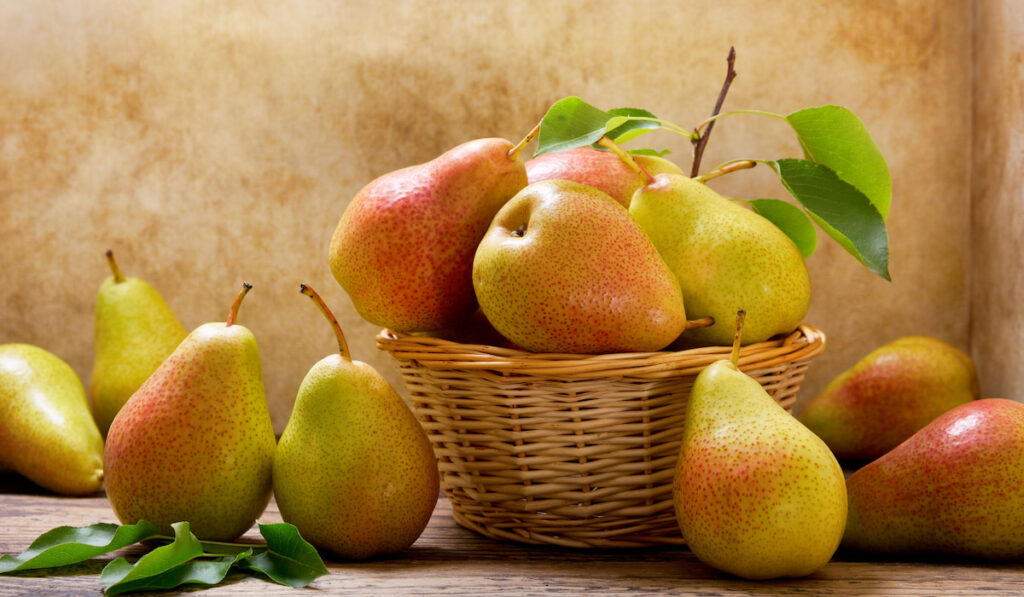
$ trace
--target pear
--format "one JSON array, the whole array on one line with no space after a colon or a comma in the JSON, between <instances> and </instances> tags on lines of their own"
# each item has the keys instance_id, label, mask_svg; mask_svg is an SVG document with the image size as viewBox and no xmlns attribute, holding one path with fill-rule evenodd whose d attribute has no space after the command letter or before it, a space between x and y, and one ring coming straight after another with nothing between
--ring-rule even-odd
<instances>
[{"instance_id":1,"label":"pear","mask_svg":"<svg viewBox=\"0 0 1024 597\"><path fill-rule=\"evenodd\" d=\"M92 412L101 433L105 435L115 415L129 398L186 336L186 332L162 297L151 285L135 277L125 277L114 259L112 250L105 253L113 274L103 281L98 292L95 313L95 357L89 391Z\"/></svg>"},{"instance_id":2,"label":"pear","mask_svg":"<svg viewBox=\"0 0 1024 597\"><path fill-rule=\"evenodd\" d=\"M564 179L591 186L608 194L624 206L628 208L634 192L649 182L648 176L642 172L632 168L615 153L608 151L601 151L588 146L565 151L546 153L527 161L525 167L529 184L543 180ZM632 159L648 174L668 173L683 174L682 170L673 162L657 156L633 155Z\"/></svg>"},{"instance_id":3,"label":"pear","mask_svg":"<svg viewBox=\"0 0 1024 597\"><path fill-rule=\"evenodd\" d=\"M103 440L90 413L83 385L71 367L57 356L41 348L26 344L0 344L0 470L13 470L48 490L67 495L83 495L98 492L102 486L103 468Z\"/></svg>"},{"instance_id":4,"label":"pear","mask_svg":"<svg viewBox=\"0 0 1024 597\"><path fill-rule=\"evenodd\" d=\"M346 290L359 314L371 323L404 332L428 331L458 326L477 308L470 276L475 249L498 209L527 183L526 175L518 147L503 139L490 138L465 143L424 164L408 167L379 177L360 190L346 208L333 235L330 248L330 267L338 283Z\"/></svg>"},{"instance_id":5,"label":"pear","mask_svg":"<svg viewBox=\"0 0 1024 597\"><path fill-rule=\"evenodd\" d=\"M810 301L810 282L805 263L797 247L782 231L765 218L720 195L699 181L680 175L658 174L654 181L636 191L629 208L630 214L642 227L679 280L690 317L713 317L716 323L708 327L688 329L683 336L684 344L728 345L732 338L731 322L736 311L742 309L748 313L743 336L745 344L760 342L795 329L807 313Z\"/></svg>"},{"instance_id":6,"label":"pear","mask_svg":"<svg viewBox=\"0 0 1024 597\"><path fill-rule=\"evenodd\" d=\"M720 570L749 579L806 576L827 564L840 542L848 512L843 471L825 444L774 401L757 381L738 370L739 335L737 331L732 359L714 362L698 374L688 400L673 490L676 517L688 546L700 560Z\"/></svg>"},{"instance_id":7,"label":"pear","mask_svg":"<svg viewBox=\"0 0 1024 597\"><path fill-rule=\"evenodd\" d=\"M892 554L907 553L934 553L1003 560L1024 558L1024 403L995 398L973 401L956 407L940 416L887 454L858 470L848 478L849 514L843 546L851 549Z\"/></svg>"},{"instance_id":8,"label":"pear","mask_svg":"<svg viewBox=\"0 0 1024 597\"><path fill-rule=\"evenodd\" d=\"M283 519L297 527L304 538L317 547L350 559L364 559L377 554L391 554L405 550L419 537L430 518L438 498L439 476L435 457L424 430L398 394L376 370L364 362L352 360L340 325L318 294L305 284L301 292L311 297L331 323L338 340L339 352L325 357L314 365L300 385L292 415L281 437L273 468L274 494Z\"/></svg>"},{"instance_id":9,"label":"pear","mask_svg":"<svg viewBox=\"0 0 1024 597\"><path fill-rule=\"evenodd\" d=\"M631 220L625 208L602 191L564 179L532 183L514 197L497 214L477 250L473 267L473 284L483 313L501 335L530 352L598 353L660 350L678 336L687 324L679 284L639 226Z\"/></svg>"},{"instance_id":10,"label":"pear","mask_svg":"<svg viewBox=\"0 0 1024 597\"><path fill-rule=\"evenodd\" d=\"M188 521L199 539L230 541L246 531L267 506L271 489L272 462L275 440L266 400L257 345L252 332L235 322L241 300L252 285L245 284L233 303L226 322L206 323L193 330L126 403L110 426L104 457L107 494L116 516L127 525L144 518L168 533L172 522Z\"/></svg>"},{"instance_id":11,"label":"pear","mask_svg":"<svg viewBox=\"0 0 1024 597\"><path fill-rule=\"evenodd\" d=\"M829 383L823 392L809 402L800 415L800 420L826 442L839 459L873 460L887 453L944 412L979 397L979 383L975 367L969 356L943 341L931 337L911 336L901 338L874 350Z\"/></svg>"}]
</instances>

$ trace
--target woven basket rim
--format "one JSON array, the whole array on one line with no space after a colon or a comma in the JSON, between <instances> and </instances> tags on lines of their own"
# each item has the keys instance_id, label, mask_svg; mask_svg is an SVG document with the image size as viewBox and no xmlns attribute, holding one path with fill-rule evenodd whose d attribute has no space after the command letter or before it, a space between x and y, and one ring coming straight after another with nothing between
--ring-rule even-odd
<instances>
[{"instance_id":1,"label":"woven basket rim","mask_svg":"<svg viewBox=\"0 0 1024 597\"><path fill-rule=\"evenodd\" d=\"M709 364L730 357L731 346L711 346L675 351L620 353L589 355L558 353L532 353L521 350L478 344L464 344L442 338L407 334L384 328L376 337L377 348L391 353L394 358L416 361L420 366L436 370L476 370L502 373L562 378L592 377L596 375L652 379L698 372ZM757 370L812 358L825 351L826 335L813 325L802 323L793 333L741 347L738 364L743 371Z\"/></svg>"}]
</instances>

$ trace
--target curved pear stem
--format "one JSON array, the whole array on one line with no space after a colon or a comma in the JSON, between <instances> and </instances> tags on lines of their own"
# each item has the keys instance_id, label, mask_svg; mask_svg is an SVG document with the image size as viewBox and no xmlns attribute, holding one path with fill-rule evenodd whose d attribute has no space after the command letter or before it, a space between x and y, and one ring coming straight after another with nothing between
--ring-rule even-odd
<instances>
[{"instance_id":1,"label":"curved pear stem","mask_svg":"<svg viewBox=\"0 0 1024 597\"><path fill-rule=\"evenodd\" d=\"M709 316L693 320L687 320L685 329L691 329L709 327L714 324L714 318Z\"/></svg>"},{"instance_id":2,"label":"curved pear stem","mask_svg":"<svg viewBox=\"0 0 1024 597\"><path fill-rule=\"evenodd\" d=\"M105 253L106 258L110 267L115 283L123 283L126 279L114 258L113 251L108 249Z\"/></svg>"},{"instance_id":3,"label":"curved pear stem","mask_svg":"<svg viewBox=\"0 0 1024 597\"><path fill-rule=\"evenodd\" d=\"M240 305L243 299L248 292L248 291L252 289L252 284L244 281L241 290L237 293L233 302L225 325L229 327L234 324L237 316Z\"/></svg>"},{"instance_id":4,"label":"curved pear stem","mask_svg":"<svg viewBox=\"0 0 1024 597\"><path fill-rule=\"evenodd\" d=\"M617 154L630 168L646 177L649 183L654 181L654 177L639 164L629 153L624 150L616 143L607 136L603 136L597 143L600 145L607 148Z\"/></svg>"},{"instance_id":5,"label":"curved pear stem","mask_svg":"<svg viewBox=\"0 0 1024 597\"><path fill-rule=\"evenodd\" d=\"M697 177L693 179L703 183L723 175L740 170L754 168L757 164L757 162L753 160L744 160L740 161L734 162L725 165L713 171Z\"/></svg>"},{"instance_id":6,"label":"curved pear stem","mask_svg":"<svg viewBox=\"0 0 1024 597\"><path fill-rule=\"evenodd\" d=\"M730 360L734 366L738 367L739 356L742 334L742 328L746 313L743 309L737 311L735 331L731 355Z\"/></svg>"},{"instance_id":7,"label":"curved pear stem","mask_svg":"<svg viewBox=\"0 0 1024 597\"><path fill-rule=\"evenodd\" d=\"M523 148L527 145L539 134L541 123L539 123L515 146L509 150L508 155L509 159L515 159Z\"/></svg>"},{"instance_id":8,"label":"curved pear stem","mask_svg":"<svg viewBox=\"0 0 1024 597\"><path fill-rule=\"evenodd\" d=\"M343 359L350 361L352 360L348 345L340 325L336 318L318 293L306 284L300 284L300 292L305 295L310 297L323 314L329 320L337 338L339 348L339 352Z\"/></svg>"}]
</instances>

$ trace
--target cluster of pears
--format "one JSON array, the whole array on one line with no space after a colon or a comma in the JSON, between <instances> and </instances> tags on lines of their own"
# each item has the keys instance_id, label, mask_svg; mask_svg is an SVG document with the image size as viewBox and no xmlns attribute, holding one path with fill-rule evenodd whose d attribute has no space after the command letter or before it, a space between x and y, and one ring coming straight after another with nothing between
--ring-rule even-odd
<instances>
[{"instance_id":1,"label":"cluster of pears","mask_svg":"<svg viewBox=\"0 0 1024 597\"><path fill-rule=\"evenodd\" d=\"M516 145L503 139L482 139L462 144L429 162L385 174L363 187L349 204L335 229L330 248L331 270L365 320L402 332L442 333L471 325L478 305L484 320L512 345L533 352L599 353L661 350L681 337L683 344L730 344L732 315L741 307L749 313L747 344L794 330L809 309L810 282L802 256L792 241L768 220L714 192L701 181L684 176L675 164L658 156L621 156L589 147L545 154L524 162L519 153L533 136Z\"/></svg>"},{"instance_id":2,"label":"cluster of pears","mask_svg":"<svg viewBox=\"0 0 1024 597\"><path fill-rule=\"evenodd\" d=\"M24 344L0 346L0 404L6 426L0 437L0 453L11 456L2 463L50 490L69 495L92 494L104 486L116 516L128 525L144 518L170 533L171 523L186 520L198 538L229 541L245 532L265 509L273 486L283 517L318 547L352 559L401 551L411 545L425 528L438 498L439 480L435 459L425 432L395 390L371 366L351 359L339 324L317 293L304 284L300 290L313 298L334 329L341 350L315 364L300 387L293 412L278 446L271 424L256 341L250 330L235 322L242 300L252 286L245 283L235 298L226 321L203 324L187 335L156 290L137 278L124 278L110 251L107 255L113 275L102 283L97 301L96 358L91 387L91 408L81 381L66 363L40 348Z\"/></svg>"}]
</instances>

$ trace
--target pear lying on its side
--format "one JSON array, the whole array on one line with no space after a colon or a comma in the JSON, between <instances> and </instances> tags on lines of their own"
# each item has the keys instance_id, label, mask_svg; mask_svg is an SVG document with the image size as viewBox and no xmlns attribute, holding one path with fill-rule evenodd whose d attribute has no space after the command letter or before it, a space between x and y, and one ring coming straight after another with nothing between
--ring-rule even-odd
<instances>
[{"instance_id":1,"label":"pear lying on its side","mask_svg":"<svg viewBox=\"0 0 1024 597\"><path fill-rule=\"evenodd\" d=\"M839 459L875 459L890 451L941 414L959 405L979 397L979 385L975 367L969 356L943 341L931 337L914 336L901 338L874 350L829 383L823 392L808 403L799 419L824 440Z\"/></svg>"},{"instance_id":2,"label":"pear lying on its side","mask_svg":"<svg viewBox=\"0 0 1024 597\"><path fill-rule=\"evenodd\" d=\"M67 495L84 495L99 491L102 485L103 469L103 440L89 410L83 385L71 367L58 357L41 348L26 344L0 344L0 470L13 470L48 490Z\"/></svg>"},{"instance_id":3,"label":"pear lying on its side","mask_svg":"<svg viewBox=\"0 0 1024 597\"><path fill-rule=\"evenodd\" d=\"M525 350L536 352L601 353L660 350L678 336L686 326L683 298L677 281L647 237L622 206L604 192L567 180L552 180L529 184L498 212L477 250L473 266L473 283L482 312L500 334Z\"/></svg>"},{"instance_id":4,"label":"pear lying on its side","mask_svg":"<svg viewBox=\"0 0 1024 597\"><path fill-rule=\"evenodd\" d=\"M339 342L339 353L329 355L314 365L300 386L295 405L276 452L273 472L275 496L284 521L294 524L311 544L352 559L399 552L410 546L424 530L438 498L439 476L435 456L424 430L397 393L378 372L366 363L352 360L339 324L319 296L304 284L301 291L311 297L331 323Z\"/></svg>"},{"instance_id":5,"label":"pear lying on its side","mask_svg":"<svg viewBox=\"0 0 1024 597\"><path fill-rule=\"evenodd\" d=\"M864 551L884 553L935 553L1004 560L1024 558L1024 404L1006 399L984 399L966 403L945 413L888 453L857 471L848 479L849 515L843 546Z\"/></svg>"},{"instance_id":6,"label":"pear lying on its side","mask_svg":"<svg viewBox=\"0 0 1024 597\"><path fill-rule=\"evenodd\" d=\"M628 208L635 191L646 184L648 180L646 175L632 168L613 152L597 150L591 147L581 147L570 150L543 154L526 162L525 167L529 183L558 179L568 180L591 186L608 194L624 206ZM640 155L633 155L632 158L648 173L652 175L664 173L684 174L675 163L661 157Z\"/></svg>"}]
</instances>

